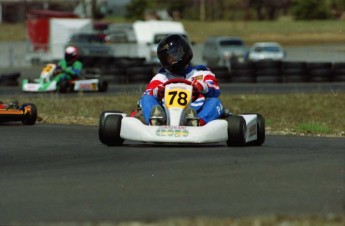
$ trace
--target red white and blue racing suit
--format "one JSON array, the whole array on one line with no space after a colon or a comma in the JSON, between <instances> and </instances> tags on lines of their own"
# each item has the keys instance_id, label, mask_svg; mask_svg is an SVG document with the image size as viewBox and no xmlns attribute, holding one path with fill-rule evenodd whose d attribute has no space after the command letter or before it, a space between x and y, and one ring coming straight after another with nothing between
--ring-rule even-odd
<instances>
[{"instance_id":1,"label":"red white and blue racing suit","mask_svg":"<svg viewBox=\"0 0 345 226\"><path fill-rule=\"evenodd\" d=\"M191 103L191 107L197 111L198 116L200 120L200 125L203 125L211 121L219 118L222 114L224 110L220 100L218 98L221 92L217 81L215 76L206 66L202 65L198 65L193 67L189 65L185 71L185 76L177 76L174 74L163 68L160 69L158 73L151 80L147 86L145 91L138 103L143 112L143 115L145 119L147 124L149 124L149 120L152 108L156 105L161 103L159 99L154 96L154 89L159 86L171 79L180 78L185 79L192 82L194 80L207 84L207 89L205 93L199 93L197 98L194 98L193 102Z\"/></svg>"}]
</instances>

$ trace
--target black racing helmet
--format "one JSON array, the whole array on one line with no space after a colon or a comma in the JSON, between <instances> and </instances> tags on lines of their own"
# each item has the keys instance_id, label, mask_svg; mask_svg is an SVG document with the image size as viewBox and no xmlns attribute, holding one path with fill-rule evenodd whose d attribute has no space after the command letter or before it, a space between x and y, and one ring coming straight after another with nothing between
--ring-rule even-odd
<instances>
[{"instance_id":1,"label":"black racing helmet","mask_svg":"<svg viewBox=\"0 0 345 226\"><path fill-rule=\"evenodd\" d=\"M168 36L161 40L157 48L157 54L159 59L162 66L163 67L173 73L178 74L182 73L183 71L190 62L193 57L192 49L187 39L182 36L177 34L173 34Z\"/></svg>"}]
</instances>

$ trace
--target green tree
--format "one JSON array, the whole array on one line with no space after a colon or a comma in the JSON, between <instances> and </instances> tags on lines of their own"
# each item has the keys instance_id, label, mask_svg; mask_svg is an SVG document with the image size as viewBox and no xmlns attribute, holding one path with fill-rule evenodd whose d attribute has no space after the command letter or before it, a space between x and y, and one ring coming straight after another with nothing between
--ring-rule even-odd
<instances>
[{"instance_id":1,"label":"green tree","mask_svg":"<svg viewBox=\"0 0 345 226\"><path fill-rule=\"evenodd\" d=\"M150 2L153 2L149 0L133 0L127 5L126 10L126 19L135 20L143 20L145 11L150 8Z\"/></svg>"},{"instance_id":2,"label":"green tree","mask_svg":"<svg viewBox=\"0 0 345 226\"><path fill-rule=\"evenodd\" d=\"M304 20L323 19L327 19L331 17L331 12L329 2L330 4L330 1L320 0L294 0L293 3L293 14L296 20Z\"/></svg>"},{"instance_id":3,"label":"green tree","mask_svg":"<svg viewBox=\"0 0 345 226\"><path fill-rule=\"evenodd\" d=\"M345 9L345 0L329 0L332 2L330 3L332 16L335 18L337 18L341 17Z\"/></svg>"},{"instance_id":4,"label":"green tree","mask_svg":"<svg viewBox=\"0 0 345 226\"><path fill-rule=\"evenodd\" d=\"M331 0L331 2L332 6L336 7L341 10L344 10L345 8L345 0Z\"/></svg>"}]
</instances>

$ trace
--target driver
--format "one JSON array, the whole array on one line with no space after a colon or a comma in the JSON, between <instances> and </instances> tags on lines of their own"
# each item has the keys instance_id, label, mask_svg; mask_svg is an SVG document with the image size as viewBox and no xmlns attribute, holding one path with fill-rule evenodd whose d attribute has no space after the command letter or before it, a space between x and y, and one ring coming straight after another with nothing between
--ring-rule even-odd
<instances>
[{"instance_id":1,"label":"driver","mask_svg":"<svg viewBox=\"0 0 345 226\"><path fill-rule=\"evenodd\" d=\"M8 104L3 103L5 102L0 101L0 109L17 109L19 104L17 100L13 100Z\"/></svg>"},{"instance_id":2,"label":"driver","mask_svg":"<svg viewBox=\"0 0 345 226\"><path fill-rule=\"evenodd\" d=\"M157 125L164 125L166 122L166 115L161 104L161 101L164 96L164 83L171 79L178 78L184 79L192 82L193 89L196 93L190 108L186 110L184 124L188 126L202 126L211 121L219 118L223 112L223 107L218 97L220 94L220 90L215 76L205 65L192 66L191 63L193 56L192 48L186 38L176 34L168 36L161 41L157 48L157 54L162 67L161 67L156 75L152 78L138 103L139 107L142 111L146 124Z\"/></svg>"},{"instance_id":3,"label":"driver","mask_svg":"<svg viewBox=\"0 0 345 226\"><path fill-rule=\"evenodd\" d=\"M9 106L1 101L0 102L0 109L5 109Z\"/></svg>"},{"instance_id":4,"label":"driver","mask_svg":"<svg viewBox=\"0 0 345 226\"><path fill-rule=\"evenodd\" d=\"M59 82L59 81L64 80L68 80L79 79L83 66L83 65L78 59L78 51L76 47L72 46L68 46L65 50L64 57L64 59L62 59L58 62L58 66L61 71L61 73L59 73L55 79Z\"/></svg>"}]
</instances>

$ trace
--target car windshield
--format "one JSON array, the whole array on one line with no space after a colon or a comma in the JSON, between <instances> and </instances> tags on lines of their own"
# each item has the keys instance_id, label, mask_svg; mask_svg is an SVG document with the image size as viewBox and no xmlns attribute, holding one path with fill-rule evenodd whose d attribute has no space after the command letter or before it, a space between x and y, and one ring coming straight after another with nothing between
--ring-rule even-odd
<instances>
[{"instance_id":1,"label":"car windshield","mask_svg":"<svg viewBox=\"0 0 345 226\"><path fill-rule=\"evenodd\" d=\"M270 52L275 53L280 52L280 48L276 46L261 46L259 47L255 47L254 51L257 52Z\"/></svg>"},{"instance_id":2,"label":"car windshield","mask_svg":"<svg viewBox=\"0 0 345 226\"><path fill-rule=\"evenodd\" d=\"M243 41L239 40L222 40L224 41L220 41L220 46L224 47L231 46L242 46L244 45Z\"/></svg>"},{"instance_id":3,"label":"car windshield","mask_svg":"<svg viewBox=\"0 0 345 226\"><path fill-rule=\"evenodd\" d=\"M97 35L81 34L79 35L75 35L70 38L70 42L89 43L104 43L104 40L100 37Z\"/></svg>"}]
</instances>

